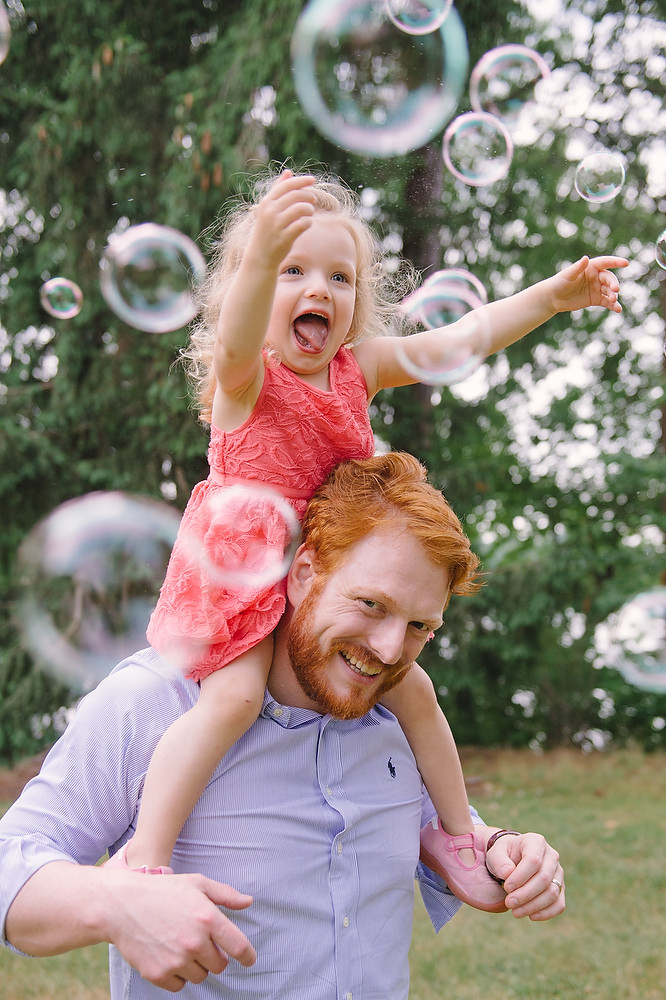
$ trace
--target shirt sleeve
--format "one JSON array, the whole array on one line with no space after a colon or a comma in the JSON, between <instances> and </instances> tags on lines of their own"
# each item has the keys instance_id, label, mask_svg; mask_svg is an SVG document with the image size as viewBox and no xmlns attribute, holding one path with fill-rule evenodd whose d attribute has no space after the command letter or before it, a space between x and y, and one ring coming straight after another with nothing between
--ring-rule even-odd
<instances>
[{"instance_id":1,"label":"shirt sleeve","mask_svg":"<svg viewBox=\"0 0 666 1000\"><path fill-rule=\"evenodd\" d=\"M20 889L38 869L55 860L94 865L110 847L123 838L134 819L145 772L153 750L165 728L189 705L182 704L183 694L164 675L128 660L80 702L71 724L47 756L39 775L33 778L0 821L0 925L4 944L6 913Z\"/></svg>"},{"instance_id":2,"label":"shirt sleeve","mask_svg":"<svg viewBox=\"0 0 666 1000\"><path fill-rule=\"evenodd\" d=\"M461 901L454 896L442 878L421 862L418 863L416 877L425 907L434 929L437 933L456 914L462 905ZM424 794L424 801L422 827L428 823L435 815L435 811L428 797ZM470 811L474 825L485 825L476 810L470 806Z\"/></svg>"}]
</instances>

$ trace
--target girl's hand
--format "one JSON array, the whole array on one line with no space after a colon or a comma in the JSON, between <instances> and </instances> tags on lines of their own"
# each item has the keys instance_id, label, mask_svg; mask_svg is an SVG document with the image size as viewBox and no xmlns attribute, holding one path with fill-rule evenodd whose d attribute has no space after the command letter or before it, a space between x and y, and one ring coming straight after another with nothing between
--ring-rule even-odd
<instances>
[{"instance_id":1,"label":"girl's hand","mask_svg":"<svg viewBox=\"0 0 666 1000\"><path fill-rule=\"evenodd\" d=\"M251 240L268 265L276 268L289 251L297 237L311 225L311 218L314 212L314 194L312 188L316 179L310 175L294 175L292 171L286 169L278 177L256 207L256 222Z\"/></svg>"},{"instance_id":2,"label":"girl's hand","mask_svg":"<svg viewBox=\"0 0 666 1000\"><path fill-rule=\"evenodd\" d=\"M592 258L585 256L575 263L565 268L551 279L552 308L556 312L572 311L593 306L600 306L617 313L622 313L622 308L618 300L619 281L609 268L625 268L629 263L625 258L614 256L603 256Z\"/></svg>"}]
</instances>

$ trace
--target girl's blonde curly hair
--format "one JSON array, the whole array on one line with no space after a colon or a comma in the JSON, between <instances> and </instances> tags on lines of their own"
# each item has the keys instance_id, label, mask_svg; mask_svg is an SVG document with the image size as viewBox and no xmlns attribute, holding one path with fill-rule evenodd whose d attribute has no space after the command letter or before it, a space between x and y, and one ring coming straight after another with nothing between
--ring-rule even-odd
<instances>
[{"instance_id":1,"label":"girl's blonde curly hair","mask_svg":"<svg viewBox=\"0 0 666 1000\"><path fill-rule=\"evenodd\" d=\"M358 254L355 307L351 325L344 343L353 344L377 336L400 333L409 321L398 302L415 284L414 272L406 262L393 274L386 266L386 256L377 237L362 216L359 199L341 180L329 174L318 174L313 188L315 195L315 213L328 213L339 217L347 226L354 240ZM200 420L210 423L215 384L213 365L213 351L218 320L229 286L238 267L255 221L255 207L276 177L272 175L257 182L250 200L238 200L228 211L207 275L197 292L200 309L198 316L191 329L188 343L179 356L193 391Z\"/></svg>"}]
</instances>

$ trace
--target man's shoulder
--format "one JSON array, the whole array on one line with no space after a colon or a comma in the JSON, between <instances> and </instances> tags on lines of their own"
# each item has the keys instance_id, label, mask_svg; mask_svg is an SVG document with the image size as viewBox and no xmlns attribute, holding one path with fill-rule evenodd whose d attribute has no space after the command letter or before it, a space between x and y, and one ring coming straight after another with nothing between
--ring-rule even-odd
<instances>
[{"instance_id":1,"label":"man's shoulder","mask_svg":"<svg viewBox=\"0 0 666 1000\"><path fill-rule=\"evenodd\" d=\"M95 700L108 703L117 699L128 705L132 703L143 702L153 711L161 705L166 711L170 705L176 711L186 711L196 702L199 691L198 685L187 679L172 667L150 646L130 655L116 665L106 677L102 679L94 691Z\"/></svg>"}]
</instances>

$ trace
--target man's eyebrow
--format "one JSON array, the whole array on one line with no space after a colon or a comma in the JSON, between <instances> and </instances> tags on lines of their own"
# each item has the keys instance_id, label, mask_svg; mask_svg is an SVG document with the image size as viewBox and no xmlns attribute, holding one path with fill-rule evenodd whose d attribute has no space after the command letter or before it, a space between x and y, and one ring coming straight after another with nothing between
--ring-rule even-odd
<instances>
[{"instance_id":1,"label":"man's eyebrow","mask_svg":"<svg viewBox=\"0 0 666 1000\"><path fill-rule=\"evenodd\" d=\"M388 606L395 606L395 601L387 594L380 589L374 590L367 595L367 599L376 600ZM435 618L412 618L411 621L418 621L428 626L435 631L443 625L443 616L438 614Z\"/></svg>"}]
</instances>

